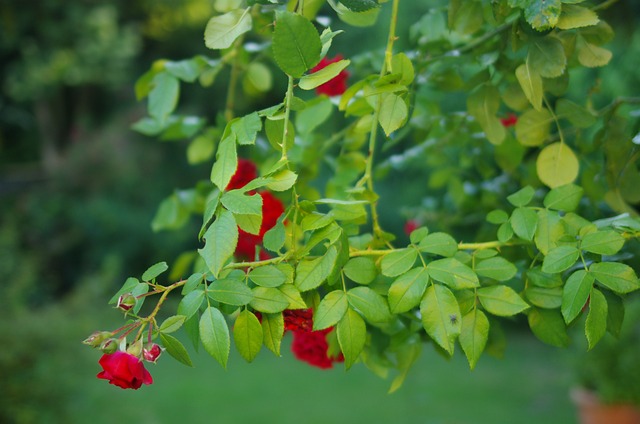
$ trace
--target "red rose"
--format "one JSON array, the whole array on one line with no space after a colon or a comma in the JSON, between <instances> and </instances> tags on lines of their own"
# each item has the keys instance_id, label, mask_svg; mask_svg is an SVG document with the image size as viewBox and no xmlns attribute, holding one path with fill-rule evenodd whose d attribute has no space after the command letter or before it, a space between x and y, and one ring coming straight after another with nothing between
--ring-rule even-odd
<instances>
[{"instance_id":1,"label":"red rose","mask_svg":"<svg viewBox=\"0 0 640 424\"><path fill-rule=\"evenodd\" d=\"M263 218L258 235L251 234L239 229L239 237L235 252L236 257L250 260L254 260L256 247L261 244L264 234L269 230L274 227L278 219L284 211L284 206L281 201L270 193L265 191L259 193L263 200L262 211ZM260 260L269 259L269 255L265 252L260 251Z\"/></svg>"},{"instance_id":2,"label":"red rose","mask_svg":"<svg viewBox=\"0 0 640 424\"><path fill-rule=\"evenodd\" d=\"M300 310L287 310L283 311L284 323L285 330L292 331L297 332L295 331L311 332L313 327L313 309L302 309Z\"/></svg>"},{"instance_id":3,"label":"red rose","mask_svg":"<svg viewBox=\"0 0 640 424\"><path fill-rule=\"evenodd\" d=\"M410 235L413 231L420 227L420 225L418 221L413 219L407 221L404 226L404 231L406 235Z\"/></svg>"},{"instance_id":4,"label":"red rose","mask_svg":"<svg viewBox=\"0 0 640 424\"><path fill-rule=\"evenodd\" d=\"M337 76L316 88L316 94L324 94L328 96L335 96L343 94L347 89L346 82L349 76L349 72L343 69ZM343 59L342 55L337 55L332 59L324 58L310 71L313 73L318 71L333 63L337 62Z\"/></svg>"},{"instance_id":5,"label":"red rose","mask_svg":"<svg viewBox=\"0 0 640 424\"><path fill-rule=\"evenodd\" d=\"M341 353L338 357L328 357L328 344L326 338L326 334L333 330L329 328L324 330L307 332L303 331L297 331L293 332L292 351L297 359L306 362L311 365L323 369L333 368L333 362L343 362L344 358Z\"/></svg>"},{"instance_id":6,"label":"red rose","mask_svg":"<svg viewBox=\"0 0 640 424\"><path fill-rule=\"evenodd\" d=\"M518 119L516 115L512 113L505 118L500 119L501 122L504 127L508 127L512 126L516 124Z\"/></svg>"},{"instance_id":7,"label":"red rose","mask_svg":"<svg viewBox=\"0 0 640 424\"><path fill-rule=\"evenodd\" d=\"M251 161L246 159L240 158L238 161L238 165L236 171L232 177L229 183L226 188L226 190L240 189L257 177L257 169L255 164Z\"/></svg>"},{"instance_id":8,"label":"red rose","mask_svg":"<svg viewBox=\"0 0 640 424\"><path fill-rule=\"evenodd\" d=\"M97 374L97 378L109 380L109 383L125 389L130 388L137 390L143 384L147 385L152 384L153 380L150 374L145 368L141 360L136 356L120 351L109 354L105 354L100 358L99 363L102 367L104 371Z\"/></svg>"}]
</instances>

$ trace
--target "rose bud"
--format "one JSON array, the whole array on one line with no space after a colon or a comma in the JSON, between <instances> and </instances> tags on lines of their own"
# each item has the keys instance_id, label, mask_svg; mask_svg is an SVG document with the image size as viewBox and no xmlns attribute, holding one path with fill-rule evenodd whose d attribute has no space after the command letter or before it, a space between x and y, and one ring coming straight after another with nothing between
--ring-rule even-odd
<instances>
[{"instance_id":1,"label":"rose bud","mask_svg":"<svg viewBox=\"0 0 640 424\"><path fill-rule=\"evenodd\" d=\"M114 353L117 349L118 348L118 344L116 340L114 339L107 339L100 345L100 349L103 353L108 354Z\"/></svg>"},{"instance_id":2,"label":"rose bud","mask_svg":"<svg viewBox=\"0 0 640 424\"><path fill-rule=\"evenodd\" d=\"M135 306L137 301L136 297L132 294L131 293L128 293L121 295L118 300L117 307L118 308L126 312L130 310Z\"/></svg>"},{"instance_id":3,"label":"rose bud","mask_svg":"<svg viewBox=\"0 0 640 424\"><path fill-rule=\"evenodd\" d=\"M113 334L112 332L102 331L96 331L87 338L82 343L90 346L96 348L100 347L104 341L111 337Z\"/></svg>"},{"instance_id":4,"label":"rose bud","mask_svg":"<svg viewBox=\"0 0 640 424\"><path fill-rule=\"evenodd\" d=\"M139 357L141 356L142 352L143 344L142 340L139 340L134 343L128 346L126 350L126 352L134 356Z\"/></svg>"},{"instance_id":5,"label":"rose bud","mask_svg":"<svg viewBox=\"0 0 640 424\"><path fill-rule=\"evenodd\" d=\"M143 350L143 357L146 361L156 363L156 362L161 354L162 354L163 350L159 345L155 343L150 343L152 344L147 344L147 345Z\"/></svg>"}]
</instances>

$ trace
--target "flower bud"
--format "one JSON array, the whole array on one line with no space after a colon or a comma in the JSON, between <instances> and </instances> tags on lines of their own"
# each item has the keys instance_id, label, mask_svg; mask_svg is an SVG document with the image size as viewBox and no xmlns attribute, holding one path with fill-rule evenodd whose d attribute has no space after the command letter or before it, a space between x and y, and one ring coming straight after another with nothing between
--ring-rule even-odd
<instances>
[{"instance_id":1,"label":"flower bud","mask_svg":"<svg viewBox=\"0 0 640 424\"><path fill-rule=\"evenodd\" d=\"M140 357L142 353L143 344L142 340L139 340L134 343L130 345L129 346L126 350L126 353L130 354L137 357Z\"/></svg>"},{"instance_id":2,"label":"flower bud","mask_svg":"<svg viewBox=\"0 0 640 424\"><path fill-rule=\"evenodd\" d=\"M155 363L164 350L158 344L154 343L149 343L151 344L147 344L143 350L143 357L146 361Z\"/></svg>"},{"instance_id":3,"label":"flower bud","mask_svg":"<svg viewBox=\"0 0 640 424\"><path fill-rule=\"evenodd\" d=\"M113 335L113 333L105 331L96 331L90 335L87 339L85 339L82 343L90 346L96 348L100 347L102 343Z\"/></svg>"},{"instance_id":4,"label":"flower bud","mask_svg":"<svg viewBox=\"0 0 640 424\"><path fill-rule=\"evenodd\" d=\"M118 344L116 340L111 338L106 340L100 345L100 349L103 353L107 354L110 354L116 352L118 348Z\"/></svg>"},{"instance_id":5,"label":"flower bud","mask_svg":"<svg viewBox=\"0 0 640 424\"><path fill-rule=\"evenodd\" d=\"M130 310L135 306L137 301L136 297L132 294L131 293L128 293L121 295L118 300L117 307L118 308L126 312Z\"/></svg>"}]
</instances>

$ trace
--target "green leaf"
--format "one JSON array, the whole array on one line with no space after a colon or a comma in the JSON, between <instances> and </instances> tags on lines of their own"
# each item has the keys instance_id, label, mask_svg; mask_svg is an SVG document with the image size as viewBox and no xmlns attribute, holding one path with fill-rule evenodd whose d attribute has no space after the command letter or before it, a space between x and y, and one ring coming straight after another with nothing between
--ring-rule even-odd
<instances>
[{"instance_id":1,"label":"green leaf","mask_svg":"<svg viewBox=\"0 0 640 424\"><path fill-rule=\"evenodd\" d=\"M388 322L392 317L389 311L389 307L385 299L380 295L368 287L361 286L350 289L347 293L348 301L350 305L361 313L369 322L376 323Z\"/></svg>"},{"instance_id":2,"label":"green leaf","mask_svg":"<svg viewBox=\"0 0 640 424\"><path fill-rule=\"evenodd\" d=\"M205 350L225 368L227 363L230 350L230 341L229 328L223 315L218 309L210 306L205 310L200 319L199 326L200 337Z\"/></svg>"},{"instance_id":3,"label":"green leaf","mask_svg":"<svg viewBox=\"0 0 640 424\"><path fill-rule=\"evenodd\" d=\"M262 216L263 201L261 196L257 194L251 195L247 195L241 190L231 190L222 194L220 201L225 208L234 214Z\"/></svg>"},{"instance_id":4,"label":"green leaf","mask_svg":"<svg viewBox=\"0 0 640 424\"><path fill-rule=\"evenodd\" d=\"M337 250L335 246L331 246L323 256L312 260L303 260L299 262L296 268L296 275L294 283L297 288L302 292L311 290L321 285L331 273L334 269L338 254Z\"/></svg>"},{"instance_id":5,"label":"green leaf","mask_svg":"<svg viewBox=\"0 0 640 424\"><path fill-rule=\"evenodd\" d=\"M563 290L561 309L562 315L567 324L571 323L580 313L588 300L595 280L594 276L590 273L584 270L579 270L575 272L568 278Z\"/></svg>"},{"instance_id":6,"label":"green leaf","mask_svg":"<svg viewBox=\"0 0 640 424\"><path fill-rule=\"evenodd\" d=\"M499 316L513 316L529 308L529 305L510 287L502 285L479 288L477 292L479 301L487 312Z\"/></svg>"},{"instance_id":7,"label":"green leaf","mask_svg":"<svg viewBox=\"0 0 640 424\"><path fill-rule=\"evenodd\" d=\"M619 294L625 294L636 290L640 288L640 282L639 282L635 272L632 268L625 264L613 262L604 262L602 263L595 263L591 265L589 269L599 283Z\"/></svg>"},{"instance_id":8,"label":"green leaf","mask_svg":"<svg viewBox=\"0 0 640 424\"><path fill-rule=\"evenodd\" d=\"M381 271L384 276L394 277L400 275L412 268L417 258L418 254L417 250L413 248L404 248L391 252L383 257L381 263Z\"/></svg>"},{"instance_id":9,"label":"green leaf","mask_svg":"<svg viewBox=\"0 0 640 424\"><path fill-rule=\"evenodd\" d=\"M162 324L158 328L158 332L166 334L174 332L181 328L187 317L183 315L174 315L164 320Z\"/></svg>"},{"instance_id":10,"label":"green leaf","mask_svg":"<svg viewBox=\"0 0 640 424\"><path fill-rule=\"evenodd\" d=\"M188 319L192 317L198 311L204 300L205 294L204 290L194 290L183 297L178 306L177 313L184 316Z\"/></svg>"},{"instance_id":11,"label":"green leaf","mask_svg":"<svg viewBox=\"0 0 640 424\"><path fill-rule=\"evenodd\" d=\"M533 240L538 224L538 215L534 209L527 207L519 207L513 210L510 220L511 226L517 236L525 240Z\"/></svg>"},{"instance_id":12,"label":"green leaf","mask_svg":"<svg viewBox=\"0 0 640 424\"><path fill-rule=\"evenodd\" d=\"M543 255L547 255L550 250L558 246L558 243L561 238L566 235L565 227L562 223L560 215L556 212L545 209L538 211L538 223L535 235L535 245Z\"/></svg>"},{"instance_id":13,"label":"green leaf","mask_svg":"<svg viewBox=\"0 0 640 424\"><path fill-rule=\"evenodd\" d=\"M257 285L264 287L278 287L285 283L287 279L286 275L279 269L273 265L267 265L255 268L248 273L248 277Z\"/></svg>"},{"instance_id":14,"label":"green leaf","mask_svg":"<svg viewBox=\"0 0 640 424\"><path fill-rule=\"evenodd\" d=\"M544 258L542 266L542 271L548 273L557 273L565 271L575 264L579 257L580 251L574 246L565 246L567 245L557 247L549 251L548 255Z\"/></svg>"},{"instance_id":15,"label":"green leaf","mask_svg":"<svg viewBox=\"0 0 640 424\"><path fill-rule=\"evenodd\" d=\"M607 300L608 307L607 326L607 331L611 333L614 337L618 338L620 337L620 333L624 319L625 311L624 303L623 299L616 295L609 292L604 292L605 296Z\"/></svg>"},{"instance_id":16,"label":"green leaf","mask_svg":"<svg viewBox=\"0 0 640 424\"><path fill-rule=\"evenodd\" d=\"M543 31L555 27L558 22L562 7L561 0L527 0L525 4L524 13L525 18L529 24L530 23L533 28L539 31Z\"/></svg>"},{"instance_id":17,"label":"green leaf","mask_svg":"<svg viewBox=\"0 0 640 424\"><path fill-rule=\"evenodd\" d=\"M544 288L532 286L525 289L524 294L529 303L540 308L551 309L555 309L560 307L562 303L562 296L563 292L561 288L558 287L554 288Z\"/></svg>"},{"instance_id":18,"label":"green leaf","mask_svg":"<svg viewBox=\"0 0 640 424\"><path fill-rule=\"evenodd\" d=\"M556 103L556 114L559 119L566 119L573 125L579 128L587 128L593 125L597 120L593 113L584 107L573 102L567 99L561 98Z\"/></svg>"},{"instance_id":19,"label":"green leaf","mask_svg":"<svg viewBox=\"0 0 640 424\"><path fill-rule=\"evenodd\" d=\"M507 196L507 200L514 206L519 207L524 207L532 201L535 194L535 190L531 186L527 186L512 194Z\"/></svg>"},{"instance_id":20,"label":"green leaf","mask_svg":"<svg viewBox=\"0 0 640 424\"><path fill-rule=\"evenodd\" d=\"M348 302L346 293L341 290L334 290L326 295L318 305L313 316L313 330L316 331L328 328L334 325L340 321L347 311L348 307Z\"/></svg>"},{"instance_id":21,"label":"green leaf","mask_svg":"<svg viewBox=\"0 0 640 424\"><path fill-rule=\"evenodd\" d=\"M600 67L608 64L612 57L612 52L606 49L590 43L586 41L580 36L578 39L578 60L584 67Z\"/></svg>"},{"instance_id":22,"label":"green leaf","mask_svg":"<svg viewBox=\"0 0 640 424\"><path fill-rule=\"evenodd\" d=\"M266 287L254 287L252 290L253 294L253 298L250 303L251 307L258 311L266 313L277 313L287 309L289 305L289 301L285 295L281 291L276 288Z\"/></svg>"},{"instance_id":23,"label":"green leaf","mask_svg":"<svg viewBox=\"0 0 640 424\"><path fill-rule=\"evenodd\" d=\"M266 232L263 237L263 246L268 250L273 252L277 252L284 246L286 234L286 230L282 218L277 221L276 225Z\"/></svg>"},{"instance_id":24,"label":"green leaf","mask_svg":"<svg viewBox=\"0 0 640 424\"><path fill-rule=\"evenodd\" d=\"M493 257L481 261L475 266L474 271L480 276L491 278L498 281L505 281L509 280L515 276L517 272L517 269L515 265L502 257Z\"/></svg>"},{"instance_id":25,"label":"green leaf","mask_svg":"<svg viewBox=\"0 0 640 424\"><path fill-rule=\"evenodd\" d=\"M359 357L365 345L367 335L365 322L357 312L349 307L337 326L337 336L339 345L344 357L346 369L349 369Z\"/></svg>"},{"instance_id":26,"label":"green leaf","mask_svg":"<svg viewBox=\"0 0 640 424\"><path fill-rule=\"evenodd\" d=\"M371 258L363 257L357 257L355 258L351 258L346 264L343 269L344 274L351 280L359 284L367 285L375 279L378 273L375 263Z\"/></svg>"},{"instance_id":27,"label":"green leaf","mask_svg":"<svg viewBox=\"0 0 640 424\"><path fill-rule=\"evenodd\" d=\"M547 78L553 78L561 76L565 71L567 60L562 42L558 38L551 36L547 36L542 38L535 38L529 49L527 63L541 76Z\"/></svg>"},{"instance_id":28,"label":"green leaf","mask_svg":"<svg viewBox=\"0 0 640 424\"><path fill-rule=\"evenodd\" d=\"M508 221L509 217L509 216L505 211L501 210L493 210L488 213L486 218L487 222L498 225L502 224Z\"/></svg>"},{"instance_id":29,"label":"green leaf","mask_svg":"<svg viewBox=\"0 0 640 424\"><path fill-rule=\"evenodd\" d=\"M448 234L440 232L436 232L428 235L421 240L419 244L419 248L421 252L430 253L446 257L452 257L458 252L458 245L454 238Z\"/></svg>"},{"instance_id":30,"label":"green leaf","mask_svg":"<svg viewBox=\"0 0 640 424\"><path fill-rule=\"evenodd\" d=\"M275 60L282 71L295 78L300 78L308 70L314 67L320 60L320 54L322 46L321 40L317 31L311 22L303 16L287 11L278 11L276 14L276 19L272 42L272 47Z\"/></svg>"},{"instance_id":31,"label":"green leaf","mask_svg":"<svg viewBox=\"0 0 640 424\"><path fill-rule=\"evenodd\" d=\"M429 281L429 276L428 271L424 268L414 268L396 279L389 288L388 295L388 300L390 309L393 314L399 314L410 310L419 304L423 296Z\"/></svg>"},{"instance_id":32,"label":"green leaf","mask_svg":"<svg viewBox=\"0 0 640 424\"><path fill-rule=\"evenodd\" d=\"M585 235L580 244L581 249L589 252L604 255L613 255L620 251L625 242L624 237L615 231L609 230L599 231L591 233Z\"/></svg>"},{"instance_id":33,"label":"green leaf","mask_svg":"<svg viewBox=\"0 0 640 424\"><path fill-rule=\"evenodd\" d=\"M225 304L237 306L243 306L249 304L253 298L253 292L243 282L229 278L214 281L207 289L207 295L212 299L218 302Z\"/></svg>"},{"instance_id":34,"label":"green leaf","mask_svg":"<svg viewBox=\"0 0 640 424\"><path fill-rule=\"evenodd\" d=\"M310 101L306 102L306 108L297 112L295 122L296 128L299 133L304 135L311 134L317 127L324 128L322 125L329 119L333 111L334 107L330 99L324 96L320 96Z\"/></svg>"},{"instance_id":35,"label":"green leaf","mask_svg":"<svg viewBox=\"0 0 640 424\"><path fill-rule=\"evenodd\" d=\"M579 170L579 162L573 150L565 144L561 142L557 142L545 147L540 153L536 162L536 168L538 176L542 182L550 188L554 188L574 182L578 176Z\"/></svg>"},{"instance_id":36,"label":"green leaf","mask_svg":"<svg viewBox=\"0 0 640 424\"><path fill-rule=\"evenodd\" d=\"M559 274L551 274L542 272L541 267L536 267L527 271L526 274L529 282L539 287L552 288L556 287L560 287L564 284Z\"/></svg>"},{"instance_id":37,"label":"green leaf","mask_svg":"<svg viewBox=\"0 0 640 424\"><path fill-rule=\"evenodd\" d=\"M500 106L500 95L497 88L492 85L485 84L468 96L467 101L467 107L469 114L473 116L482 128L487 138L492 144L501 144L506 134L506 130L496 115Z\"/></svg>"},{"instance_id":38,"label":"green leaf","mask_svg":"<svg viewBox=\"0 0 640 424\"><path fill-rule=\"evenodd\" d=\"M178 194L174 192L162 201L151 223L151 227L154 232L165 230L174 230L183 227L188 221L190 217L190 211L182 202Z\"/></svg>"},{"instance_id":39,"label":"green leaf","mask_svg":"<svg viewBox=\"0 0 640 424\"><path fill-rule=\"evenodd\" d=\"M204 64L197 57L192 59L177 61L164 61L164 69L174 76L186 82L192 83L196 81L203 69Z\"/></svg>"},{"instance_id":40,"label":"green leaf","mask_svg":"<svg viewBox=\"0 0 640 424\"><path fill-rule=\"evenodd\" d=\"M159 72L153 79L153 87L149 93L148 102L148 111L150 116L154 118L162 124L166 121L169 116L174 110L178 101L180 89L180 85L178 79L166 72Z\"/></svg>"},{"instance_id":41,"label":"green leaf","mask_svg":"<svg viewBox=\"0 0 640 424\"><path fill-rule=\"evenodd\" d=\"M579 186L572 184L567 184L553 188L545 197L543 202L545 207L549 209L558 210L566 212L574 211L577 207L582 197L584 190Z\"/></svg>"},{"instance_id":42,"label":"green leaf","mask_svg":"<svg viewBox=\"0 0 640 424\"><path fill-rule=\"evenodd\" d=\"M604 335L606 333L607 325L608 305L605 297L602 292L593 287L591 291L589 306L589 312L585 324L585 332L588 343L588 349L591 350Z\"/></svg>"},{"instance_id":43,"label":"green leaf","mask_svg":"<svg viewBox=\"0 0 640 424\"><path fill-rule=\"evenodd\" d=\"M238 239L238 229L232 213L223 209L218 217L207 230L204 235L205 245L202 249L198 249L198 253L201 255L214 277L217 278L220 271L227 261L234 253Z\"/></svg>"},{"instance_id":44,"label":"green leaf","mask_svg":"<svg viewBox=\"0 0 640 424\"><path fill-rule=\"evenodd\" d=\"M236 137L238 145L251 145L255 144L257 134L262 128L262 122L257 112L252 112L252 113L240 118L236 118L230 122L231 131Z\"/></svg>"},{"instance_id":45,"label":"green leaf","mask_svg":"<svg viewBox=\"0 0 640 424\"><path fill-rule=\"evenodd\" d=\"M185 284L182 289L181 294L185 295L189 293L194 290L202 284L203 280L203 274L201 273L195 273L188 278Z\"/></svg>"},{"instance_id":46,"label":"green leaf","mask_svg":"<svg viewBox=\"0 0 640 424\"><path fill-rule=\"evenodd\" d=\"M208 136L202 135L197 137L192 140L187 148L187 159L189 164L194 165L202 163L207 161L213 156L214 152L215 145L213 139Z\"/></svg>"},{"instance_id":47,"label":"green leaf","mask_svg":"<svg viewBox=\"0 0 640 424\"><path fill-rule=\"evenodd\" d=\"M206 25L204 37L206 46L211 49L225 49L230 47L239 36L251 30L252 27L251 8L239 9L231 11L222 15L212 17Z\"/></svg>"},{"instance_id":48,"label":"green leaf","mask_svg":"<svg viewBox=\"0 0 640 424\"><path fill-rule=\"evenodd\" d=\"M559 18L557 26L559 29L566 30L591 26L598 24L599 18L595 12L588 8L571 4L564 4Z\"/></svg>"},{"instance_id":49,"label":"green leaf","mask_svg":"<svg viewBox=\"0 0 640 424\"><path fill-rule=\"evenodd\" d=\"M143 281L147 282L151 281L164 272L169 268L166 262L160 262L153 265L146 270L141 277Z\"/></svg>"},{"instance_id":50,"label":"green leaf","mask_svg":"<svg viewBox=\"0 0 640 424\"><path fill-rule=\"evenodd\" d=\"M415 76L415 72L414 67L412 62L405 53L401 52L392 57L391 65L391 69L394 74L400 74L400 80L397 82L402 85L407 85L411 84L414 80Z\"/></svg>"},{"instance_id":51,"label":"green leaf","mask_svg":"<svg viewBox=\"0 0 640 424\"><path fill-rule=\"evenodd\" d=\"M267 186L270 190L279 192L288 190L294 185L297 179L298 175L292 171L285 169L275 173L270 176L270 180L267 184Z\"/></svg>"},{"instance_id":52,"label":"green leaf","mask_svg":"<svg viewBox=\"0 0 640 424\"><path fill-rule=\"evenodd\" d=\"M400 96L390 93L385 95L382 101L378 118L378 120L384 131L387 136L404 125L408 117L408 109L404 100Z\"/></svg>"},{"instance_id":53,"label":"green leaf","mask_svg":"<svg viewBox=\"0 0 640 424\"><path fill-rule=\"evenodd\" d=\"M561 315L557 310L541 309L532 309L528 314L528 322L531 329L535 336L542 341L553 346L560 347L567 347L570 341L567 333L565 324Z\"/></svg>"},{"instance_id":54,"label":"green leaf","mask_svg":"<svg viewBox=\"0 0 640 424\"><path fill-rule=\"evenodd\" d=\"M454 353L455 341L461 332L461 328L460 311L458 303L452 292L446 287L439 284L432 284L426 289L424 297L420 305L420 309L423 325L428 335L442 347L446 351L451 355Z\"/></svg>"},{"instance_id":55,"label":"green leaf","mask_svg":"<svg viewBox=\"0 0 640 424\"><path fill-rule=\"evenodd\" d=\"M527 63L520 65L515 72L516 77L525 95L535 110L542 111L543 89L543 84L542 79L536 70L532 68L528 62Z\"/></svg>"},{"instance_id":56,"label":"green leaf","mask_svg":"<svg viewBox=\"0 0 640 424\"><path fill-rule=\"evenodd\" d=\"M263 333L263 344L276 355L280 357L280 351L281 343L284 333L284 321L282 313L278 313L274 314L262 314L262 322L261 322Z\"/></svg>"},{"instance_id":57,"label":"green leaf","mask_svg":"<svg viewBox=\"0 0 640 424\"><path fill-rule=\"evenodd\" d=\"M260 351L263 343L263 331L261 323L255 315L250 311L245 309L239 313L233 327L233 336L236 347L241 356L248 362L252 362Z\"/></svg>"},{"instance_id":58,"label":"green leaf","mask_svg":"<svg viewBox=\"0 0 640 424\"><path fill-rule=\"evenodd\" d=\"M459 338L460 343L469 363L471 369L474 369L477 362L485 348L488 339L490 324L485 314L477 308L474 309L462 317L462 321L461 332Z\"/></svg>"},{"instance_id":59,"label":"green leaf","mask_svg":"<svg viewBox=\"0 0 640 424\"><path fill-rule=\"evenodd\" d=\"M339 0L340 4L341 3L350 10L354 12L363 12L379 7L378 0Z\"/></svg>"},{"instance_id":60,"label":"green leaf","mask_svg":"<svg viewBox=\"0 0 640 424\"><path fill-rule=\"evenodd\" d=\"M297 288L291 283L288 283L283 285L278 288L288 301L289 305L286 309L306 309L307 307L305 302Z\"/></svg>"},{"instance_id":61,"label":"green leaf","mask_svg":"<svg viewBox=\"0 0 640 424\"><path fill-rule=\"evenodd\" d=\"M519 117L515 127L516 138L521 145L528 146L540 146L546 141L550 134L551 124L553 122L553 118L549 111L544 108L540 110L536 110L532 109L528 110Z\"/></svg>"},{"instance_id":62,"label":"green leaf","mask_svg":"<svg viewBox=\"0 0 640 424\"><path fill-rule=\"evenodd\" d=\"M299 87L304 90L311 90L331 80L340 74L351 62L350 60L340 60L340 61L332 63L321 69L311 74L303 76L300 80L298 84Z\"/></svg>"},{"instance_id":63,"label":"green leaf","mask_svg":"<svg viewBox=\"0 0 640 424\"><path fill-rule=\"evenodd\" d=\"M236 173L238 163L237 156L236 144L234 136L228 136L220 142L216 156L216 160L212 168L210 177L212 182L218 187L220 191L224 191L229 183L232 177Z\"/></svg>"},{"instance_id":64,"label":"green leaf","mask_svg":"<svg viewBox=\"0 0 640 424\"><path fill-rule=\"evenodd\" d=\"M186 349L182 343L176 338L168 334L164 333L160 333L161 342L165 349L166 349L167 353L180 362L188 366L193 366L192 361Z\"/></svg>"},{"instance_id":65,"label":"green leaf","mask_svg":"<svg viewBox=\"0 0 640 424\"><path fill-rule=\"evenodd\" d=\"M476 274L471 268L454 258L447 258L433 261L426 266L430 277L434 280L439 281L456 290L468 288L474 288L479 286L478 276Z\"/></svg>"}]
</instances>

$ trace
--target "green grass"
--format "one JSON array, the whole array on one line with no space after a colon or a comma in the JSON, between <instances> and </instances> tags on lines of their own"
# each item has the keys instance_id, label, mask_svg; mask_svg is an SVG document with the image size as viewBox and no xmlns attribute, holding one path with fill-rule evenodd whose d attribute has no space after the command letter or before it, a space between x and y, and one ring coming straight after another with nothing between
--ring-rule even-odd
<instances>
[{"instance_id":1,"label":"green grass","mask_svg":"<svg viewBox=\"0 0 640 424\"><path fill-rule=\"evenodd\" d=\"M233 352L226 372L203 351L193 354L195 368L189 368L179 364L167 355L161 357L159 364L148 367L154 378L154 384L136 391L120 389L96 378L98 353L90 350L83 352L74 377L83 381L82 388L70 401L69 407L73 411L72 422L98 424L115 422L117 418L141 424L214 422L239 424L264 422L291 423L426 423L430 424L527 423L563 424L575 422L575 413L568 396L572 379L566 353L543 345L529 337L512 337L504 360L484 356L474 371L469 370L466 361L459 351L449 362L428 347L400 391L390 395L386 393L390 382L378 378L359 364L346 373L341 366L329 371L316 369L295 360L288 350L288 337L283 344L283 358L278 358L264 350L253 364L247 364Z\"/></svg>"}]
</instances>

